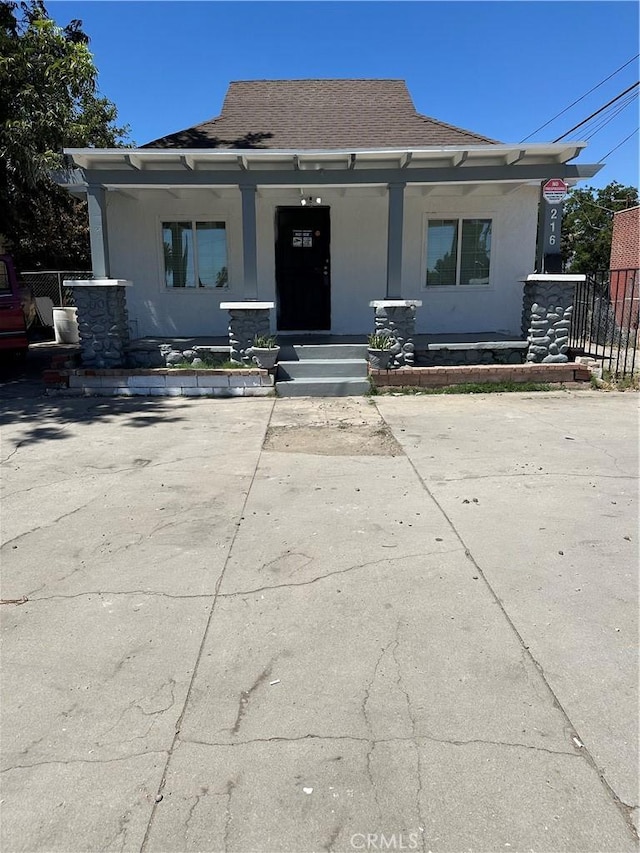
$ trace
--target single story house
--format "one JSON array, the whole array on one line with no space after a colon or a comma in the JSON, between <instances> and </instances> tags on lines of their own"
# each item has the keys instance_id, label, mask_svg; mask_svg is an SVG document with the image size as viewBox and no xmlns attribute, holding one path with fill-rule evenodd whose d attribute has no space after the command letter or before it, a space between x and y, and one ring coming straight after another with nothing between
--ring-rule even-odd
<instances>
[{"instance_id":1,"label":"single story house","mask_svg":"<svg viewBox=\"0 0 640 853\"><path fill-rule=\"evenodd\" d=\"M126 295L131 336L221 336L227 333L228 315L219 305L253 300L274 305L270 328L279 334L328 333L357 336L372 331L372 300L419 300L415 332L425 334L497 333L521 338L522 280L534 270L541 181L562 177L570 186L597 173L599 166L572 163L586 143L506 144L418 113L403 80L329 79L323 80L261 80L230 83L220 116L133 149L67 149L74 167L61 182L71 191L86 194L89 206L93 270L95 277L130 280Z\"/></svg>"}]
</instances>

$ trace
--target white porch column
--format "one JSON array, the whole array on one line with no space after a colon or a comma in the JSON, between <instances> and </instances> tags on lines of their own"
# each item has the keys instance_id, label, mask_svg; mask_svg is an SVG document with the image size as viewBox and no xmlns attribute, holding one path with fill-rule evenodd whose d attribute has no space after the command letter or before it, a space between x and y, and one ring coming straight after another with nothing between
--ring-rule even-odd
<instances>
[{"instance_id":1,"label":"white porch column","mask_svg":"<svg viewBox=\"0 0 640 853\"><path fill-rule=\"evenodd\" d=\"M242 229L243 251L244 283L244 299L257 299L258 292L257 287L257 261L256 218L256 193L257 187L253 185L240 185L242 204Z\"/></svg>"},{"instance_id":2,"label":"white porch column","mask_svg":"<svg viewBox=\"0 0 640 853\"><path fill-rule=\"evenodd\" d=\"M107 222L107 206L106 193L103 186L88 184L87 192L92 270L95 278L109 278L110 274Z\"/></svg>"},{"instance_id":3,"label":"white porch column","mask_svg":"<svg viewBox=\"0 0 640 853\"><path fill-rule=\"evenodd\" d=\"M388 184L388 223L387 282L386 295L387 299L400 299L401 293L403 226L404 191L406 184L403 182Z\"/></svg>"}]
</instances>

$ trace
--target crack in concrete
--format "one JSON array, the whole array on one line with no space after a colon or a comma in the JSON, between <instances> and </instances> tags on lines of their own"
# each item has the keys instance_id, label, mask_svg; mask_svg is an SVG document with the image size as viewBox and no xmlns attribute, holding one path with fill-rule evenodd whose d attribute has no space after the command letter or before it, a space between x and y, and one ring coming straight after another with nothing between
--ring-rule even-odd
<instances>
[{"instance_id":1,"label":"crack in concrete","mask_svg":"<svg viewBox=\"0 0 640 853\"><path fill-rule=\"evenodd\" d=\"M171 709L175 703L175 695L176 681L174 678L170 677L167 681L163 682L149 698L150 700L157 696L165 687L169 686L170 696L169 703L163 707L148 711L145 711L140 703L144 701L144 699L137 700L134 706L139 709L144 716L154 716L165 712Z\"/></svg>"},{"instance_id":2,"label":"crack in concrete","mask_svg":"<svg viewBox=\"0 0 640 853\"><path fill-rule=\"evenodd\" d=\"M101 495L96 495L80 506L70 511L63 514L43 525L39 525L16 536L6 541L0 545L0 550L11 544L19 540L36 532L46 530L52 527L60 521L66 518L68 518L85 509L92 503L98 499Z\"/></svg>"},{"instance_id":3,"label":"crack in concrete","mask_svg":"<svg viewBox=\"0 0 640 853\"><path fill-rule=\"evenodd\" d=\"M125 848L127 837L128 825L131 819L133 808L131 807L124 812L118 819L118 826L117 830L111 838L105 843L104 848L106 850L112 850L118 838L122 837L122 841L119 849L121 853Z\"/></svg>"},{"instance_id":4,"label":"crack in concrete","mask_svg":"<svg viewBox=\"0 0 640 853\"><path fill-rule=\"evenodd\" d=\"M183 834L186 841L189 831L189 826L194 815L195 810L203 798L208 794L209 790L208 786L200 786L200 793L196 795L194 803L190 807L186 818L184 822L184 832Z\"/></svg>"},{"instance_id":5,"label":"crack in concrete","mask_svg":"<svg viewBox=\"0 0 640 853\"><path fill-rule=\"evenodd\" d=\"M584 438L580 438L577 440L584 442L586 445L608 457L613 463L616 469L621 472L625 470L620 468L617 457L615 456L606 449L600 446L596 445L588 439ZM555 434L557 431L557 423L550 422L543 418L538 414L532 414L530 411L528 415L542 424L553 429Z\"/></svg>"},{"instance_id":6,"label":"crack in concrete","mask_svg":"<svg viewBox=\"0 0 640 853\"><path fill-rule=\"evenodd\" d=\"M117 728L127 713L135 706L133 702L128 704L126 708L120 713L116 722L105 730L101 735L102 740L96 741L96 746L101 747L117 743L131 743L135 740L143 740L149 735L156 722L156 717L152 719L146 729L142 734L136 735L123 739L119 737L108 740L103 739L105 736Z\"/></svg>"},{"instance_id":7,"label":"crack in concrete","mask_svg":"<svg viewBox=\"0 0 640 853\"><path fill-rule=\"evenodd\" d=\"M29 602L42 602L54 600L70 600L87 596L151 596L164 597L172 599L211 599L215 593L189 594L173 594L159 591L147 590L124 590L120 591L104 590L92 590L83 592L71 594L57 594L32 598L29 598Z\"/></svg>"},{"instance_id":8,"label":"crack in concrete","mask_svg":"<svg viewBox=\"0 0 640 853\"><path fill-rule=\"evenodd\" d=\"M365 685L364 694L361 709L365 722L371 736L368 749L366 756L366 771L373 792L374 798L380 819L382 819L382 811L378 796L377 789L373 775L371 764L372 755L376 745L375 734L372 722L367 711L367 706L370 696L370 692L375 682L380 665L391 644L390 642L386 647L383 647L376 661L370 681Z\"/></svg>"},{"instance_id":9,"label":"crack in concrete","mask_svg":"<svg viewBox=\"0 0 640 853\"><path fill-rule=\"evenodd\" d=\"M411 729L416 758L416 815L419 827L425 828L426 824L423 818L422 811L422 798L423 794L422 777L422 759L417 738L417 723L410 697L408 692L403 682L401 666L397 656L397 653L400 641L400 631L401 623L399 620L396 625L395 641L392 647L392 655L396 665L397 677L397 685L403 694L405 698L406 707ZM426 841L424 833L421 833L422 847L423 851L426 851Z\"/></svg>"},{"instance_id":10,"label":"crack in concrete","mask_svg":"<svg viewBox=\"0 0 640 853\"><path fill-rule=\"evenodd\" d=\"M565 730L577 738L584 745L580 748L576 748L578 756L582 757L596 773L605 790L617 807L632 838L637 843L640 837L631 816L631 811L621 800L606 778L604 771L600 769L560 701L545 675L543 669L531 652L522 635L509 615L505 605L489 581L484 571L473 556L463 537L418 470L412 458L407 455L407 459L419 483L446 520L455 536L463 547L467 557L482 580L501 611L510 628L523 650L540 673L541 678L555 706L563 716L566 722ZM617 468L617 460L605 451L602 451L612 459ZM587 445L592 446L588 441L583 439ZM599 452L603 448L596 448Z\"/></svg>"},{"instance_id":11,"label":"crack in concrete","mask_svg":"<svg viewBox=\"0 0 640 853\"><path fill-rule=\"evenodd\" d=\"M3 768L0 773L5 773L23 769L30 769L36 767L54 765L71 765L79 763L84 764L108 764L132 759L149 755L157 755L168 754L168 750L150 750L142 752L135 753L108 759L52 759L25 764L16 764Z\"/></svg>"},{"instance_id":12,"label":"crack in concrete","mask_svg":"<svg viewBox=\"0 0 640 853\"><path fill-rule=\"evenodd\" d=\"M464 740L457 740L440 738L430 735L418 735L417 740L426 740L454 746L464 746L477 744L493 746L512 747L542 752L553 755L561 755L573 758L580 758L579 754L576 751L554 750L544 747L516 742L509 742L488 740L479 738Z\"/></svg>"},{"instance_id":13,"label":"crack in concrete","mask_svg":"<svg viewBox=\"0 0 640 853\"><path fill-rule=\"evenodd\" d=\"M140 703L144 702L144 697L133 700L126 705L119 715L116 721L101 734L102 740L96 741L96 745L100 747L109 744L121 742L128 743L148 737L157 720L157 716L169 710L175 703L175 690L176 682L174 678L170 678L159 686L148 699L152 699L156 696L168 685L170 690L170 701L166 706L146 712ZM153 717L146 729L142 734L132 736L123 740L119 737L113 740L104 740L104 737L118 727L126 714L134 709L146 717ZM132 656L131 652L121 660L110 677L111 679Z\"/></svg>"},{"instance_id":14,"label":"crack in concrete","mask_svg":"<svg viewBox=\"0 0 640 853\"><path fill-rule=\"evenodd\" d=\"M188 456L162 462L148 463L144 465L136 464L121 468L102 468L98 466L86 465L87 470L91 467L92 471L80 472L71 477L65 477L57 480L35 485L28 488L15 490L4 495L6 499L18 494L24 494L36 490L49 488L53 486L58 486L64 483L87 479L125 474L134 471L141 471L147 468L155 468L178 464L193 459L202 461L202 456ZM18 443L15 450L4 460L0 461L0 466L6 463L17 451L22 444L30 443L30 439L24 439Z\"/></svg>"},{"instance_id":15,"label":"crack in concrete","mask_svg":"<svg viewBox=\"0 0 640 853\"><path fill-rule=\"evenodd\" d=\"M29 442L29 439L23 439L18 441L13 450L9 454L9 455L0 461L0 465L6 464L18 451L24 444Z\"/></svg>"},{"instance_id":16,"label":"crack in concrete","mask_svg":"<svg viewBox=\"0 0 640 853\"><path fill-rule=\"evenodd\" d=\"M216 582L208 617L204 629L189 683L185 696L181 712L176 722L174 736L166 759L160 790L164 786L168 770L174 750L179 740L180 731L191 695L202 657L207 637L212 623L217 602L220 595L220 590L235 542L241 526L241 522L258 470L263 451L264 439L273 415L275 404L275 398L272 402L261 439L254 468L248 483L247 489L237 516L238 521L234 526L234 530L222 569ZM156 812L157 801L152 809L141 846L140 853L144 853L147 848ZM227 809L230 824L231 819L230 806L232 788L229 788ZM225 845L227 840L225 832Z\"/></svg>"},{"instance_id":17,"label":"crack in concrete","mask_svg":"<svg viewBox=\"0 0 640 853\"><path fill-rule=\"evenodd\" d=\"M463 549L457 548L448 550L425 551L418 553L406 554L393 557L390 556L347 567L343 569L320 575L306 581L269 585L257 588L226 593L220 593L218 597L223 598L231 598L239 596L248 596L257 593L277 589L306 586L313 584L324 579L345 574L357 570L384 563L397 562L397 561L459 552Z\"/></svg>"},{"instance_id":18,"label":"crack in concrete","mask_svg":"<svg viewBox=\"0 0 640 853\"><path fill-rule=\"evenodd\" d=\"M372 738L354 735L327 735L312 733L298 736L275 736L264 738L254 738L246 740L226 741L210 741L180 736L181 743L215 747L227 747L232 748L256 744L266 744L293 743L311 740L330 741L344 741L370 745ZM459 746L482 744L493 746L524 749L544 752L549 754L574 758L580 757L578 753L574 751L554 750L516 742L505 742L480 739L456 740L441 738L431 735L417 734L405 737L399 736L372 739L374 744L415 743L431 741L448 745Z\"/></svg>"}]
</instances>

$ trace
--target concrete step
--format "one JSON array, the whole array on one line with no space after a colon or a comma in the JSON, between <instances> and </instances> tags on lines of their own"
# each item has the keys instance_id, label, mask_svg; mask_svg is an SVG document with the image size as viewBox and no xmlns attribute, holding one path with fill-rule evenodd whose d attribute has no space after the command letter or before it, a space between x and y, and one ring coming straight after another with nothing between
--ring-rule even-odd
<instances>
[{"instance_id":1,"label":"concrete step","mask_svg":"<svg viewBox=\"0 0 640 853\"><path fill-rule=\"evenodd\" d=\"M318 360L335 359L339 360L366 359L367 355L367 344L293 344L281 343L279 361L312 360Z\"/></svg>"},{"instance_id":2,"label":"concrete step","mask_svg":"<svg viewBox=\"0 0 640 853\"><path fill-rule=\"evenodd\" d=\"M318 397L362 396L370 390L369 380L365 379L331 378L317 378L313 379L301 379L281 381L276 382L276 395L282 397L299 397L303 396Z\"/></svg>"},{"instance_id":3,"label":"concrete step","mask_svg":"<svg viewBox=\"0 0 640 853\"><path fill-rule=\"evenodd\" d=\"M320 378L365 378L367 374L367 362L363 359L305 359L298 361L278 361L277 381L291 379Z\"/></svg>"}]
</instances>

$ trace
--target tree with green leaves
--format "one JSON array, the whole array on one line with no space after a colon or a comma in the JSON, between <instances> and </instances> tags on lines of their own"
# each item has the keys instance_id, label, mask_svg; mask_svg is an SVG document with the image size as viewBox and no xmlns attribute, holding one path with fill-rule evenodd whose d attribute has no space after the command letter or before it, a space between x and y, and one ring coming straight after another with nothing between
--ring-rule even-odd
<instances>
[{"instance_id":1,"label":"tree with green leaves","mask_svg":"<svg viewBox=\"0 0 640 853\"><path fill-rule=\"evenodd\" d=\"M614 213L638 205L638 190L631 186L626 186L614 181L603 188L597 189L591 187L571 190L564 206L562 230L562 253L564 269L568 272L587 273L609 268Z\"/></svg>"},{"instance_id":2,"label":"tree with green leaves","mask_svg":"<svg viewBox=\"0 0 640 853\"><path fill-rule=\"evenodd\" d=\"M122 144L129 129L116 126L117 110L113 103L98 93L97 72L81 22L75 19L62 28L49 17L42 0L28 0L20 3L0 0L0 233L21 268L86 268L90 265L86 205L55 185L49 176L50 170L65 166L63 147L116 147Z\"/></svg>"}]
</instances>

